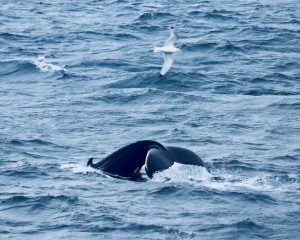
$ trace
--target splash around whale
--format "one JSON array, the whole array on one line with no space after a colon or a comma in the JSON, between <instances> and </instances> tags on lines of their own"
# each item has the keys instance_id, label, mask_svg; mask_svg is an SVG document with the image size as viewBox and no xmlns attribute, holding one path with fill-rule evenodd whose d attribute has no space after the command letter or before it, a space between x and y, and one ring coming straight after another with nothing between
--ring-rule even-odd
<instances>
[{"instance_id":1,"label":"splash around whale","mask_svg":"<svg viewBox=\"0 0 300 240\"><path fill-rule=\"evenodd\" d=\"M148 177L152 178L155 173L160 172L169 168L176 162L182 164L195 165L204 167L204 163L199 156L190 150L181 147L169 146L164 146L158 142L150 140L144 140L129 144L119 149L98 162L98 163L93 164L93 158L88 159L87 165L97 169L99 169L111 176L119 178L123 178L131 180L136 180L141 178L140 170L145 164L145 170Z\"/></svg>"}]
</instances>

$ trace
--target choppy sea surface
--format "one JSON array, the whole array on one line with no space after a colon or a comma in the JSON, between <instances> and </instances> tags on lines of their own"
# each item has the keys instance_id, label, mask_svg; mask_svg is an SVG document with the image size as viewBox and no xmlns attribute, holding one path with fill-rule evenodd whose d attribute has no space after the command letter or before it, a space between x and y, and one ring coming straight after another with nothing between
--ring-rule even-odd
<instances>
[{"instance_id":1,"label":"choppy sea surface","mask_svg":"<svg viewBox=\"0 0 300 240\"><path fill-rule=\"evenodd\" d=\"M296 0L273 0L139 1L46 0L10 1L0 0L0 239L269 239L299 239L300 227L300 2ZM127 144L144 139L151 139L166 145L180 146L193 150L204 160L210 172L202 167L176 165L147 181L137 182L112 178L100 171L85 166L89 157L102 158ZM182 51L176 55L173 68L163 77L158 77L163 60L162 55L153 53L153 47L162 45L168 36L170 26L174 26L179 36L177 45Z\"/></svg>"}]
</instances>

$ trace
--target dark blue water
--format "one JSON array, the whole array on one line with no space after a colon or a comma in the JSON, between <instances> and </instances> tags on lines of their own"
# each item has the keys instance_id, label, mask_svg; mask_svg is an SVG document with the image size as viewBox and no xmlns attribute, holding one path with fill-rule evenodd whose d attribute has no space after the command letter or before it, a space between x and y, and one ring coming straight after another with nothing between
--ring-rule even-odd
<instances>
[{"instance_id":1,"label":"dark blue water","mask_svg":"<svg viewBox=\"0 0 300 240\"><path fill-rule=\"evenodd\" d=\"M298 239L300 232L300 5L299 0L275 1L230 0L186 1L86 1L82 0L68 1L8 1L0 0L0 239L275 239ZM167 145L182 146L195 151L208 165L210 173L201 167L176 165L143 183L111 178L101 172L85 166L89 157L102 158L124 145L141 139L152 139ZM168 36L171 24L176 27L179 37L177 45L182 51L176 55L173 68L163 77L158 76L162 61L162 55L153 53L153 47L162 45Z\"/></svg>"}]
</instances>

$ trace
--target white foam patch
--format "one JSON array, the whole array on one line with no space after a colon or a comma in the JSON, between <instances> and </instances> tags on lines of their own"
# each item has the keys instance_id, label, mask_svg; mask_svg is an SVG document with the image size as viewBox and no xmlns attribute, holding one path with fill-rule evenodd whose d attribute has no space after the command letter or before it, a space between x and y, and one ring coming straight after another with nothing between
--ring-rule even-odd
<instances>
[{"instance_id":1,"label":"white foam patch","mask_svg":"<svg viewBox=\"0 0 300 240\"><path fill-rule=\"evenodd\" d=\"M172 167L161 172L155 173L153 178L148 181L153 182L183 184L189 184L200 187L205 187L222 191L247 191L270 192L290 192L299 191L300 187L300 180L299 176L289 176L292 178L288 181L282 181L282 179L271 174L265 174L254 176L246 176L241 174L243 173L239 171L233 172L226 172L226 170L221 170L217 172L209 173L206 168L200 166L188 165L183 165L175 162ZM79 174L97 173L107 177L111 178L100 170L82 164L74 163L61 164L60 169L71 171L72 173ZM140 172L145 173L144 166Z\"/></svg>"},{"instance_id":2,"label":"white foam patch","mask_svg":"<svg viewBox=\"0 0 300 240\"><path fill-rule=\"evenodd\" d=\"M152 179L152 181L159 182L186 182L195 183L200 182L207 181L210 179L211 175L207 170L206 168L200 166L190 165L185 165L177 163L174 163L171 167L161 172L155 173Z\"/></svg>"},{"instance_id":3,"label":"white foam patch","mask_svg":"<svg viewBox=\"0 0 300 240\"><path fill-rule=\"evenodd\" d=\"M204 181L202 185L211 188L224 191L233 191L248 190L262 192L285 192L294 191L299 189L299 180L295 179L291 181L286 182L282 182L279 178L273 175L267 174L261 174L254 176L244 176L239 172L234 173L221 173L216 179L212 178L208 181Z\"/></svg>"},{"instance_id":4,"label":"white foam patch","mask_svg":"<svg viewBox=\"0 0 300 240\"><path fill-rule=\"evenodd\" d=\"M67 170L69 170L74 173L84 173L82 174L91 173L95 173L95 172L99 173L100 171L96 169L85 165L73 163L65 163L67 164L62 164L60 167L60 169Z\"/></svg>"},{"instance_id":5,"label":"white foam patch","mask_svg":"<svg viewBox=\"0 0 300 240\"><path fill-rule=\"evenodd\" d=\"M50 71L51 72L65 71L66 70L62 67L49 63L46 62L45 56L41 56L39 57L38 58L38 59L34 61L34 63L41 71L46 72Z\"/></svg>"},{"instance_id":6,"label":"white foam patch","mask_svg":"<svg viewBox=\"0 0 300 240\"><path fill-rule=\"evenodd\" d=\"M282 182L282 180L275 176L271 174L264 174L253 176L247 176L243 175L241 171L233 172L225 172L220 170L216 173L209 173L204 167L189 165L183 165L176 163L173 166L166 170L158 173L155 173L153 177L150 181L166 183L164 182L186 183L198 186L205 187L222 191L239 191L244 190L264 192L284 192L295 191L299 190L299 184L300 180L299 177L293 178L293 180L286 182Z\"/></svg>"},{"instance_id":7,"label":"white foam patch","mask_svg":"<svg viewBox=\"0 0 300 240\"><path fill-rule=\"evenodd\" d=\"M249 177L241 176L237 174L238 175L232 174L222 174L219 178L218 180L212 179L203 183L207 187L219 190L239 190L243 189L247 190L267 191L271 191L275 187L271 184L269 184L265 181L263 181L263 178L257 176L255 177Z\"/></svg>"}]
</instances>

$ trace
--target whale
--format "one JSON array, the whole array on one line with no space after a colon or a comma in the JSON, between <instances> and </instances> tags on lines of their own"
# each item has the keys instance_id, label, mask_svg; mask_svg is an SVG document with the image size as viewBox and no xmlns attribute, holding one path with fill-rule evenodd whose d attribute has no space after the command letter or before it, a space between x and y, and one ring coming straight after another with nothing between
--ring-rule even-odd
<instances>
[{"instance_id":1,"label":"whale","mask_svg":"<svg viewBox=\"0 0 300 240\"><path fill-rule=\"evenodd\" d=\"M149 178L153 178L154 174L165 170L172 166L176 162L181 164L194 165L204 167L204 162L197 154L190 150L182 147L172 146L165 146L156 141L150 140L142 140L127 145L117 150L98 162L97 163L93 163L94 158L88 158L87 166L101 170L105 173L113 177L135 180L141 177L140 171L145 164L145 172Z\"/></svg>"}]
</instances>

